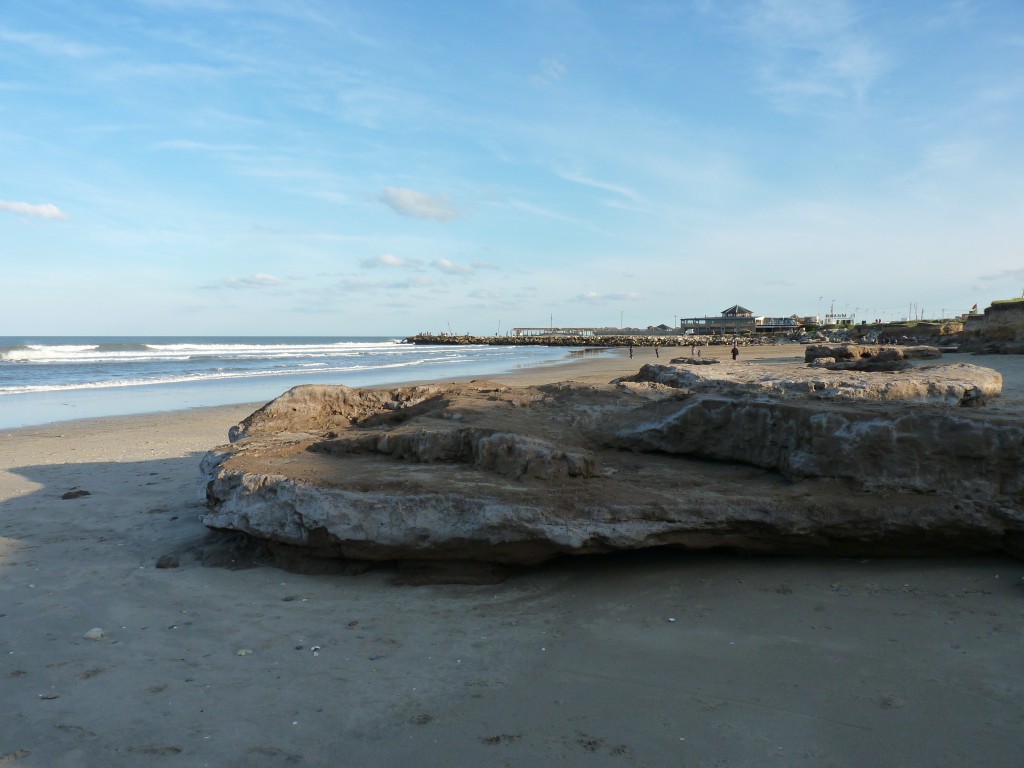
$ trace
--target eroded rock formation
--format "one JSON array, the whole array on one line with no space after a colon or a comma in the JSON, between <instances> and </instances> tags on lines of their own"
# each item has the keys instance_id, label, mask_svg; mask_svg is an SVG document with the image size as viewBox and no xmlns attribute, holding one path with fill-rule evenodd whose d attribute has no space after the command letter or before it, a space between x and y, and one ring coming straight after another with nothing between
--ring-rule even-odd
<instances>
[{"instance_id":1,"label":"eroded rock formation","mask_svg":"<svg viewBox=\"0 0 1024 768\"><path fill-rule=\"evenodd\" d=\"M846 400L912 402L948 405L960 405L982 396L986 398L998 396L1002 388L1002 376L992 369L963 363L936 365L923 365L894 372L862 371L825 366L825 371L813 365L805 370L779 372L763 366L718 366L707 368L680 366L645 365L636 376L628 378L627 382L648 382L660 384L684 392L725 394L738 397L756 395L774 398L807 398L820 401L841 401Z\"/></svg>"},{"instance_id":2,"label":"eroded rock formation","mask_svg":"<svg viewBox=\"0 0 1024 768\"><path fill-rule=\"evenodd\" d=\"M1024 354L1024 298L993 302L981 315L972 315L968 317L964 328L962 349L966 351L995 354Z\"/></svg>"},{"instance_id":3,"label":"eroded rock formation","mask_svg":"<svg viewBox=\"0 0 1024 768\"><path fill-rule=\"evenodd\" d=\"M890 362L917 359L937 359L942 357L941 352L937 347L925 345L907 346L899 346L848 344L832 345L816 344L805 347L805 362L811 362L819 358L832 358L837 361L846 362L851 361L872 360L882 362Z\"/></svg>"},{"instance_id":4,"label":"eroded rock formation","mask_svg":"<svg viewBox=\"0 0 1024 768\"><path fill-rule=\"evenodd\" d=\"M375 390L318 386L296 387L231 429L231 443L210 452L203 461L207 499L206 525L305 549L314 556L370 560L459 560L530 564L564 553L579 554L658 546L698 549L724 547L751 552L878 554L999 550L1021 554L1024 544L1024 422L949 406L973 388L998 396L998 373L970 366L931 369L930 382L897 388L907 396L867 398L854 387L830 386L828 400L804 381L744 382L740 366L668 366L647 366L632 380L595 388L568 383L528 388L508 387L486 382ZM797 377L846 376L807 368Z\"/></svg>"}]
</instances>

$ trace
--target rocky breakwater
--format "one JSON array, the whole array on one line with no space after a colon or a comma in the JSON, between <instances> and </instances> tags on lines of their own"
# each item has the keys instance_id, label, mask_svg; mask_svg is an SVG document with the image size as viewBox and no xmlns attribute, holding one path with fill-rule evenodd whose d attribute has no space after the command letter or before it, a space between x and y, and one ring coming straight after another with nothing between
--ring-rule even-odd
<instances>
[{"instance_id":1,"label":"rocky breakwater","mask_svg":"<svg viewBox=\"0 0 1024 768\"><path fill-rule=\"evenodd\" d=\"M689 346L693 344L704 344L710 337L693 337L676 334L647 334L639 333L633 334L626 333L610 334L573 334L569 333L528 335L482 336L422 333L405 339L406 343L425 345L476 345L499 346L612 347L626 347L631 346L648 347L659 346L668 347ZM718 339L712 343L723 344L724 340Z\"/></svg>"},{"instance_id":2,"label":"rocky breakwater","mask_svg":"<svg viewBox=\"0 0 1024 768\"><path fill-rule=\"evenodd\" d=\"M984 408L961 409L956 392L980 388L998 397L999 374L972 365L878 374L879 386L823 386L821 377L851 374L807 369L749 378L753 365L648 366L627 380L596 387L568 383L526 388L483 382L378 390L320 386L296 387L231 429L230 443L210 451L202 462L207 506L203 521L210 528L236 531L314 557L364 560L459 561L534 564L557 555L668 546L690 549L727 548L739 551L860 555L996 551L1024 555L1024 418L987 415ZM888 379L913 375L919 382L894 391Z\"/></svg>"}]
</instances>

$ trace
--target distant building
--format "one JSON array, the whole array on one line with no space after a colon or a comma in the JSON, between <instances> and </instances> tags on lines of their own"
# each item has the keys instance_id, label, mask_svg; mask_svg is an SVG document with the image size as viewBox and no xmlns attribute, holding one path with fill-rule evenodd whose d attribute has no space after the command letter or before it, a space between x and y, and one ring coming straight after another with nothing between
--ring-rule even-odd
<instances>
[{"instance_id":1,"label":"distant building","mask_svg":"<svg viewBox=\"0 0 1024 768\"><path fill-rule=\"evenodd\" d=\"M740 305L736 304L722 311L719 316L708 317L682 318L679 322L680 332L685 334L708 335L733 335L759 333L793 331L801 325L800 320L796 317L755 317L752 311Z\"/></svg>"},{"instance_id":2,"label":"distant building","mask_svg":"<svg viewBox=\"0 0 1024 768\"><path fill-rule=\"evenodd\" d=\"M755 329L760 332L777 331L790 331L795 330L800 326L799 319L792 317L755 317Z\"/></svg>"},{"instance_id":3,"label":"distant building","mask_svg":"<svg viewBox=\"0 0 1024 768\"><path fill-rule=\"evenodd\" d=\"M753 317L753 312L737 304L721 312L722 317L738 318L741 317Z\"/></svg>"},{"instance_id":4,"label":"distant building","mask_svg":"<svg viewBox=\"0 0 1024 768\"><path fill-rule=\"evenodd\" d=\"M838 313L827 313L825 316L825 326L834 326L853 325L855 320L854 314Z\"/></svg>"}]
</instances>

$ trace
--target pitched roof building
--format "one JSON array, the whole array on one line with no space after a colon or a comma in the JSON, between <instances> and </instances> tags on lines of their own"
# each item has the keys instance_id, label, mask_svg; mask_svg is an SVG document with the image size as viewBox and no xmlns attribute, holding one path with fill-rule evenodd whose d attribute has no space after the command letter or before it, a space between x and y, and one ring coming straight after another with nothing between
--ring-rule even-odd
<instances>
[{"instance_id":1,"label":"pitched roof building","mask_svg":"<svg viewBox=\"0 0 1024 768\"><path fill-rule=\"evenodd\" d=\"M750 310L745 308L740 305L736 304L722 311L721 314L724 317L752 317L754 313Z\"/></svg>"}]
</instances>

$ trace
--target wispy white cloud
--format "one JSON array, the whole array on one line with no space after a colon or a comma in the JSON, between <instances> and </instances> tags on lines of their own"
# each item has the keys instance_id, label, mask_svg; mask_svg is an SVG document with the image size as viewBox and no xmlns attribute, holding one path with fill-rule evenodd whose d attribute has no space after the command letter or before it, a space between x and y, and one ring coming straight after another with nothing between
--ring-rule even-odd
<instances>
[{"instance_id":1,"label":"wispy white cloud","mask_svg":"<svg viewBox=\"0 0 1024 768\"><path fill-rule=\"evenodd\" d=\"M218 282L209 284L203 287L212 288L251 289L262 289L279 287L286 285L286 281L273 275L258 273L249 276L237 277L228 277Z\"/></svg>"},{"instance_id":2,"label":"wispy white cloud","mask_svg":"<svg viewBox=\"0 0 1024 768\"><path fill-rule=\"evenodd\" d=\"M25 46L40 54L53 57L61 57L81 59L104 54L106 50L100 47L62 38L44 33L26 33L0 28L0 41Z\"/></svg>"},{"instance_id":3,"label":"wispy white cloud","mask_svg":"<svg viewBox=\"0 0 1024 768\"><path fill-rule=\"evenodd\" d=\"M594 304L606 304L610 302L633 301L643 299L643 295L633 291L606 293L601 293L594 291L587 291L573 298L573 301Z\"/></svg>"},{"instance_id":4,"label":"wispy white cloud","mask_svg":"<svg viewBox=\"0 0 1024 768\"><path fill-rule=\"evenodd\" d=\"M450 199L447 195L431 195L408 188L400 187L389 187L379 195L378 200L399 214L410 217L439 221L449 221L458 217L459 213Z\"/></svg>"},{"instance_id":5,"label":"wispy white cloud","mask_svg":"<svg viewBox=\"0 0 1024 768\"><path fill-rule=\"evenodd\" d=\"M534 85L543 86L553 85L561 81L565 77L567 70L566 66L560 59L553 57L542 59L539 63L539 70L531 77L531 81Z\"/></svg>"},{"instance_id":6,"label":"wispy white cloud","mask_svg":"<svg viewBox=\"0 0 1024 768\"><path fill-rule=\"evenodd\" d=\"M340 284L343 289L350 291L356 291L365 292L379 290L401 290L417 288L424 288L432 286L433 282L427 276L418 275L402 280L371 280L354 276L346 276L341 279Z\"/></svg>"},{"instance_id":7,"label":"wispy white cloud","mask_svg":"<svg viewBox=\"0 0 1024 768\"><path fill-rule=\"evenodd\" d=\"M431 267L447 275L460 276L465 276L473 274L481 270L498 270L501 268L487 260L475 260L468 264L455 262L446 258L438 258L430 262ZM418 266L422 263L414 260L408 260L408 263Z\"/></svg>"},{"instance_id":8,"label":"wispy white cloud","mask_svg":"<svg viewBox=\"0 0 1024 768\"><path fill-rule=\"evenodd\" d=\"M977 15L977 9L973 0L953 0L942 4L937 4L933 12L934 16L927 22L927 26L934 27L956 26L960 27L971 23Z\"/></svg>"},{"instance_id":9,"label":"wispy white cloud","mask_svg":"<svg viewBox=\"0 0 1024 768\"><path fill-rule=\"evenodd\" d=\"M96 70L95 75L100 80L129 83L134 80L159 80L185 82L189 81L208 82L216 80L225 81L238 73L227 68L203 64L196 64L188 62L176 62L166 63L158 62L144 63L136 61L133 62L118 62Z\"/></svg>"},{"instance_id":10,"label":"wispy white cloud","mask_svg":"<svg viewBox=\"0 0 1024 768\"><path fill-rule=\"evenodd\" d=\"M1015 269L1005 270L995 273L984 275L979 275L976 279L985 283L994 283L1004 285L1008 282L1013 281L1020 283L1023 290L1024 288L1024 268L1017 268ZM1009 291L1008 294L1015 293L1015 291Z\"/></svg>"},{"instance_id":11,"label":"wispy white cloud","mask_svg":"<svg viewBox=\"0 0 1024 768\"><path fill-rule=\"evenodd\" d=\"M636 203L642 203L643 201L640 195L630 187L620 184L593 179L581 173L572 171L561 171L557 174L565 180L582 185L613 193L619 195Z\"/></svg>"},{"instance_id":12,"label":"wispy white cloud","mask_svg":"<svg viewBox=\"0 0 1024 768\"><path fill-rule=\"evenodd\" d=\"M183 11L196 10L219 12L241 10L237 4L223 0L137 0L144 5L179 12Z\"/></svg>"},{"instance_id":13,"label":"wispy white cloud","mask_svg":"<svg viewBox=\"0 0 1024 768\"><path fill-rule=\"evenodd\" d=\"M937 144L925 148L923 164L924 168L928 170L968 169L973 168L980 154L980 149L975 143L962 141Z\"/></svg>"},{"instance_id":14,"label":"wispy white cloud","mask_svg":"<svg viewBox=\"0 0 1024 768\"><path fill-rule=\"evenodd\" d=\"M203 153L228 153L252 151L257 148L251 145L235 144L221 144L181 139L176 140L168 140L159 142L155 145L157 149L162 149Z\"/></svg>"},{"instance_id":15,"label":"wispy white cloud","mask_svg":"<svg viewBox=\"0 0 1024 768\"><path fill-rule=\"evenodd\" d=\"M541 217L564 222L577 223L576 220L571 217L549 209L519 200L511 199L504 202L508 207Z\"/></svg>"},{"instance_id":16,"label":"wispy white cloud","mask_svg":"<svg viewBox=\"0 0 1024 768\"><path fill-rule=\"evenodd\" d=\"M52 203L34 204L24 202L0 200L0 210L37 218L58 220L67 218L67 215Z\"/></svg>"},{"instance_id":17,"label":"wispy white cloud","mask_svg":"<svg viewBox=\"0 0 1024 768\"><path fill-rule=\"evenodd\" d=\"M762 50L764 61L759 72L766 92L775 98L780 106L792 106L804 100L822 96L837 97L853 96L862 101L872 86L889 66L889 59L863 29L858 14L848 0L758 0L747 8L744 21L745 30Z\"/></svg>"},{"instance_id":18,"label":"wispy white cloud","mask_svg":"<svg viewBox=\"0 0 1024 768\"><path fill-rule=\"evenodd\" d=\"M449 275L466 275L473 273L473 267L466 265L458 264L444 258L440 258L431 262L431 266Z\"/></svg>"},{"instance_id":19,"label":"wispy white cloud","mask_svg":"<svg viewBox=\"0 0 1024 768\"><path fill-rule=\"evenodd\" d=\"M365 259L360 262L360 265L365 268L373 268L384 267L408 269L418 269L422 268L422 261L415 259L411 259L399 257L389 253L385 253L376 257Z\"/></svg>"}]
</instances>

